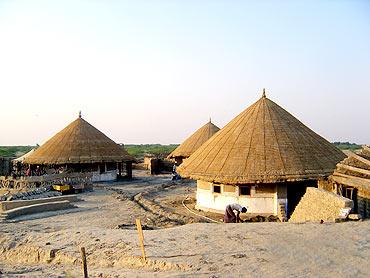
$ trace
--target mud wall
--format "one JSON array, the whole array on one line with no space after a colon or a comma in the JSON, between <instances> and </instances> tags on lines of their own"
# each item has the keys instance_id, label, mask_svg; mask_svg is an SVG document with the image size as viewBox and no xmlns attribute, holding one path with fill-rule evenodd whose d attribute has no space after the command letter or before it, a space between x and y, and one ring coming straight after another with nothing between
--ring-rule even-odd
<instances>
[{"instance_id":1,"label":"mud wall","mask_svg":"<svg viewBox=\"0 0 370 278\"><path fill-rule=\"evenodd\" d=\"M103 173L97 172L93 172L92 181L93 182L100 182L111 181L115 181L117 178L117 170L113 170L111 171L107 171Z\"/></svg>"},{"instance_id":2,"label":"mud wall","mask_svg":"<svg viewBox=\"0 0 370 278\"><path fill-rule=\"evenodd\" d=\"M18 216L30 214L39 213L49 211L63 210L66 209L74 208L76 206L72 205L69 201L59 201L57 202L52 202L48 203L36 204L31 205L17 208L3 212L0 213L0 218L5 219L10 219Z\"/></svg>"},{"instance_id":3,"label":"mud wall","mask_svg":"<svg viewBox=\"0 0 370 278\"><path fill-rule=\"evenodd\" d=\"M37 204L47 203L60 201L64 201L75 202L79 201L78 197L75 195L69 195L65 196L55 197L36 199L30 200L24 200L6 201L0 202L0 211L5 211L21 207Z\"/></svg>"},{"instance_id":4,"label":"mud wall","mask_svg":"<svg viewBox=\"0 0 370 278\"><path fill-rule=\"evenodd\" d=\"M277 215L277 198L276 187L259 185L258 189L254 186L251 187L251 195L240 195L239 188L238 186L219 184L215 184L199 180L197 182L197 194L196 192L197 203L196 208L205 211L218 212L223 213L227 205L235 203L248 207L248 213L272 214ZM220 193L214 192L214 186L220 186Z\"/></svg>"}]
</instances>

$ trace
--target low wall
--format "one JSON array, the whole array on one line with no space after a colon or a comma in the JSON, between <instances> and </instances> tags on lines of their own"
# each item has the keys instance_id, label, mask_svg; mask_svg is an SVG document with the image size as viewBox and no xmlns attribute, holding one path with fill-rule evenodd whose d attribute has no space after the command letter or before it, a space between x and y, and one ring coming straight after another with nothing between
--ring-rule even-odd
<instances>
[{"instance_id":1,"label":"low wall","mask_svg":"<svg viewBox=\"0 0 370 278\"><path fill-rule=\"evenodd\" d=\"M325 221L333 222L340 217L340 213L341 209L353 207L353 201L349 199L340 196L334 193L325 190L312 187L307 187L306 192L297 206L288 222L318 222L322 220Z\"/></svg>"},{"instance_id":2,"label":"low wall","mask_svg":"<svg viewBox=\"0 0 370 278\"><path fill-rule=\"evenodd\" d=\"M76 196L78 195L69 195L67 196L60 196L56 197L44 198L29 200L24 200L6 201L0 202L0 211L6 211L17 208L36 204L40 204L53 202L62 201L76 202L81 200Z\"/></svg>"},{"instance_id":3,"label":"low wall","mask_svg":"<svg viewBox=\"0 0 370 278\"><path fill-rule=\"evenodd\" d=\"M76 206L72 205L69 201L60 201L58 202L54 202L41 204L37 204L21 207L6 211L1 213L1 218L4 219L10 219L19 216L37 213L52 211L74 208Z\"/></svg>"},{"instance_id":4,"label":"low wall","mask_svg":"<svg viewBox=\"0 0 370 278\"><path fill-rule=\"evenodd\" d=\"M93 182L98 182L113 181L117 180L117 170L111 170L113 171L108 171L100 174L99 172L93 172L92 181Z\"/></svg>"},{"instance_id":5,"label":"low wall","mask_svg":"<svg viewBox=\"0 0 370 278\"><path fill-rule=\"evenodd\" d=\"M56 184L62 184L77 185L84 184L88 185L91 184L92 178L93 173L89 172L85 173L78 173L68 173L52 174L40 176L33 176L27 177L23 176L15 179L11 177L4 177L0 176L0 188L21 189L34 189L34 188L50 186Z\"/></svg>"}]
</instances>

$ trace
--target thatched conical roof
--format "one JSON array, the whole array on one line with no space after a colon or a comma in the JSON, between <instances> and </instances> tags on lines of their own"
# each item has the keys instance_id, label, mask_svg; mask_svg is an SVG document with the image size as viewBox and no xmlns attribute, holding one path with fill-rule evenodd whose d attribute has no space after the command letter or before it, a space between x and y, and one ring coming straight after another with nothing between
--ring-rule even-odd
<instances>
[{"instance_id":1,"label":"thatched conical roof","mask_svg":"<svg viewBox=\"0 0 370 278\"><path fill-rule=\"evenodd\" d=\"M196 151L178 168L178 172L184 177L228 184L261 183L292 181L311 179L316 179L321 176L327 176L333 173L337 163L346 156L329 142L311 130L289 113L268 98L264 94L262 98L248 108L236 117Z\"/></svg>"},{"instance_id":2,"label":"thatched conical roof","mask_svg":"<svg viewBox=\"0 0 370 278\"><path fill-rule=\"evenodd\" d=\"M192 154L202 145L217 132L220 130L217 126L213 124L210 119L210 121L200 128L194 133L189 137L179 146L167 157L169 158L182 157L186 158L190 156Z\"/></svg>"},{"instance_id":3,"label":"thatched conical roof","mask_svg":"<svg viewBox=\"0 0 370 278\"><path fill-rule=\"evenodd\" d=\"M35 151L37 147L30 150L30 151L17 158L12 161L16 162L21 162L25 161L25 159L29 156Z\"/></svg>"},{"instance_id":4,"label":"thatched conical roof","mask_svg":"<svg viewBox=\"0 0 370 278\"><path fill-rule=\"evenodd\" d=\"M25 159L25 163L32 164L61 164L84 163L117 162L135 161L124 149L93 126L83 119L79 117L37 149Z\"/></svg>"}]
</instances>

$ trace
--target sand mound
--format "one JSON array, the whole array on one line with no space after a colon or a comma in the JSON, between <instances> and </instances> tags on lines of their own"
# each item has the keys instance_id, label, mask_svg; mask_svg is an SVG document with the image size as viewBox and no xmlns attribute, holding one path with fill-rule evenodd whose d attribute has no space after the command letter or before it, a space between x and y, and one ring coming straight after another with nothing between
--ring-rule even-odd
<instances>
[{"instance_id":1,"label":"sand mound","mask_svg":"<svg viewBox=\"0 0 370 278\"><path fill-rule=\"evenodd\" d=\"M58 249L38 246L33 243L27 243L28 240L23 240L22 243L8 237L1 239L0 243L2 247L0 250L1 263L11 264L36 265L44 264L68 266L81 265L81 259L79 256L78 252L68 253L69 248ZM101 246L90 246L87 255L88 265L92 268L109 268L113 267L133 269L144 269L154 271L187 271L191 269L191 266L183 263L174 263L162 260L149 259L143 260L141 257L128 255L121 243L118 247L120 251Z\"/></svg>"}]
</instances>

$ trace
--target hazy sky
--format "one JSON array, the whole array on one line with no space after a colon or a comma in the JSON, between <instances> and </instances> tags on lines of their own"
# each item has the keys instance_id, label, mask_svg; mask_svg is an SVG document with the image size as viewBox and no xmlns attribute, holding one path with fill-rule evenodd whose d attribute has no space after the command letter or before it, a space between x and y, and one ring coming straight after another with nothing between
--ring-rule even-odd
<instances>
[{"instance_id":1,"label":"hazy sky","mask_svg":"<svg viewBox=\"0 0 370 278\"><path fill-rule=\"evenodd\" d=\"M211 118L220 128L261 97L262 88L266 88L267 96L294 115L314 131L331 141L350 141L360 143L370 143L370 1L221 1L217 0L117 1L0 1L0 145L41 144L76 118L80 109L84 118L115 141L121 143L179 143Z\"/></svg>"}]
</instances>

